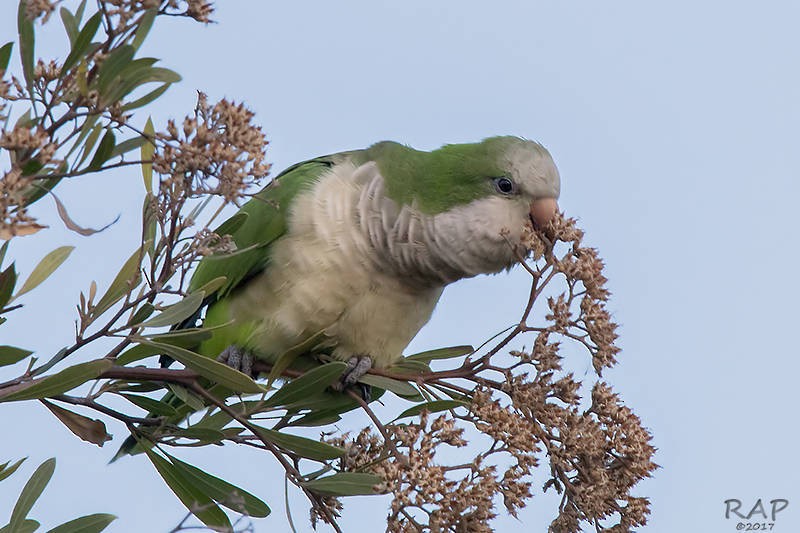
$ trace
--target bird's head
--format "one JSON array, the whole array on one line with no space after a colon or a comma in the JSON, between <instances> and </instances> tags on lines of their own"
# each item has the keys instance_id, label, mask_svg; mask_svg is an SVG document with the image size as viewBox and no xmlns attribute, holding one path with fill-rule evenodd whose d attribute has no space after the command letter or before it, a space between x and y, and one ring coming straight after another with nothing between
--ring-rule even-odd
<instances>
[{"instance_id":1,"label":"bird's head","mask_svg":"<svg viewBox=\"0 0 800 533\"><path fill-rule=\"evenodd\" d=\"M538 143L512 136L491 137L478 143L446 145L432 152L420 152L392 142L379 143L370 148L367 154L376 164L385 181L387 196L398 204L419 212L422 230L403 233L419 251L421 261L429 255L450 281L483 273L496 273L517 263L523 227L530 221L536 227L546 226L557 213L560 190L559 173L548 151Z\"/></svg>"}]
</instances>

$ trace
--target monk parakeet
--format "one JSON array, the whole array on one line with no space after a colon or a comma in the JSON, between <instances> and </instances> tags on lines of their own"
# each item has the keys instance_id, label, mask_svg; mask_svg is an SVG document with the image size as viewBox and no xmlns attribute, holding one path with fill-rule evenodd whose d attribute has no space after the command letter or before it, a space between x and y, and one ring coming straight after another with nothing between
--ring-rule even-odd
<instances>
[{"instance_id":1,"label":"monk parakeet","mask_svg":"<svg viewBox=\"0 0 800 533\"><path fill-rule=\"evenodd\" d=\"M429 318L446 284L480 274L498 272L517 263L520 250L514 248L527 221L543 227L556 215L560 184L559 174L549 152L538 143L507 135L469 144L451 144L426 153L394 142L381 142L364 149L320 157L290 167L240 209L247 219L232 235L239 254L201 260L189 286L192 291L223 275L226 283L208 297L204 326L214 327L213 336L198 347L199 354L221 358L247 372L249 356L272 362L294 347L309 342L308 351L323 351L349 364L342 383L353 384L370 366L385 367L398 360L405 348Z\"/></svg>"}]
</instances>

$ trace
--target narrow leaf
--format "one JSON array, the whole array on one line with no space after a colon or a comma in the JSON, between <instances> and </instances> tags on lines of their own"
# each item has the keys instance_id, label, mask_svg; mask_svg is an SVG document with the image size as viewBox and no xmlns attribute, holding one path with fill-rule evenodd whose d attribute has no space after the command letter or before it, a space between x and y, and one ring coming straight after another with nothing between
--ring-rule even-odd
<instances>
[{"instance_id":1,"label":"narrow leaf","mask_svg":"<svg viewBox=\"0 0 800 533\"><path fill-rule=\"evenodd\" d=\"M367 495L376 494L375 486L383 482L381 477L373 474L353 472L341 472L336 474L306 482L302 484L305 488L321 494L335 496L344 496Z\"/></svg>"},{"instance_id":2,"label":"narrow leaf","mask_svg":"<svg viewBox=\"0 0 800 533\"><path fill-rule=\"evenodd\" d=\"M17 276L13 262L10 266L0 273L0 309L2 309L8 302L11 298L12 293L16 284Z\"/></svg>"},{"instance_id":3,"label":"narrow leaf","mask_svg":"<svg viewBox=\"0 0 800 533\"><path fill-rule=\"evenodd\" d=\"M147 140L144 136L136 136L121 142L117 144L111 154L110 158L118 157L131 151L141 147Z\"/></svg>"},{"instance_id":4,"label":"narrow leaf","mask_svg":"<svg viewBox=\"0 0 800 533\"><path fill-rule=\"evenodd\" d=\"M135 325L140 323L147 319L155 311L155 307L148 302L144 302L136 311L128 322L129 326Z\"/></svg>"},{"instance_id":5,"label":"narrow leaf","mask_svg":"<svg viewBox=\"0 0 800 533\"><path fill-rule=\"evenodd\" d=\"M445 359L457 357L469 354L474 352L474 347L467 345L462 345L432 350L419 353L405 357L408 360L413 360L425 362L438 359Z\"/></svg>"},{"instance_id":6,"label":"narrow leaf","mask_svg":"<svg viewBox=\"0 0 800 533\"><path fill-rule=\"evenodd\" d=\"M106 529L109 524L114 521L117 517L110 514L97 513L81 517L67 522L49 530L48 533L99 533Z\"/></svg>"},{"instance_id":7,"label":"narrow leaf","mask_svg":"<svg viewBox=\"0 0 800 533\"><path fill-rule=\"evenodd\" d=\"M359 382L384 389L405 397L419 395L419 391L413 386L407 382L394 379L382 376L368 374L363 376L359 380Z\"/></svg>"},{"instance_id":8,"label":"narrow leaf","mask_svg":"<svg viewBox=\"0 0 800 533\"><path fill-rule=\"evenodd\" d=\"M39 528L40 524L38 521L30 519L25 519L19 527L18 525L18 529L12 530L10 524L0 528L0 533L33 533Z\"/></svg>"},{"instance_id":9,"label":"narrow leaf","mask_svg":"<svg viewBox=\"0 0 800 533\"><path fill-rule=\"evenodd\" d=\"M165 83L137 99L123 105L121 110L124 112L140 108L156 100L170 87L171 83Z\"/></svg>"},{"instance_id":10,"label":"narrow leaf","mask_svg":"<svg viewBox=\"0 0 800 533\"><path fill-rule=\"evenodd\" d=\"M7 69L10 59L13 47L14 42L8 42L0 48L0 75L4 74Z\"/></svg>"},{"instance_id":11,"label":"narrow leaf","mask_svg":"<svg viewBox=\"0 0 800 533\"><path fill-rule=\"evenodd\" d=\"M336 361L318 367L287 383L278 391L265 401L265 405L270 406L287 405L297 401L305 399L325 389L335 381L340 378L347 365L343 362Z\"/></svg>"},{"instance_id":12,"label":"narrow leaf","mask_svg":"<svg viewBox=\"0 0 800 533\"><path fill-rule=\"evenodd\" d=\"M144 13L139 21L138 27L136 28L132 45L135 50L138 50L148 34L158 13L158 8L151 8Z\"/></svg>"},{"instance_id":13,"label":"narrow leaf","mask_svg":"<svg viewBox=\"0 0 800 533\"><path fill-rule=\"evenodd\" d=\"M251 378L245 374L213 359L201 355L180 347L158 342L144 341L157 347L164 353L201 375L219 384L238 392L247 393L263 393L264 389Z\"/></svg>"},{"instance_id":14,"label":"narrow leaf","mask_svg":"<svg viewBox=\"0 0 800 533\"><path fill-rule=\"evenodd\" d=\"M99 316L137 285L140 277L139 269L142 256L141 249L137 249L129 258L122 267L115 278L110 285L106 292L97 303L92 311L93 318Z\"/></svg>"},{"instance_id":15,"label":"narrow leaf","mask_svg":"<svg viewBox=\"0 0 800 533\"><path fill-rule=\"evenodd\" d=\"M437 400L433 401L421 403L403 411L400 415L397 416L396 420L406 417L419 415L424 409L432 413L452 409L459 407L469 407L469 403L455 400Z\"/></svg>"},{"instance_id":16,"label":"narrow leaf","mask_svg":"<svg viewBox=\"0 0 800 533\"><path fill-rule=\"evenodd\" d=\"M172 456L168 456L173 465L177 468L200 489L222 505L232 510L253 517L262 518L270 515L270 510L266 503L250 493L242 489L208 473L190 464L184 462Z\"/></svg>"},{"instance_id":17,"label":"narrow leaf","mask_svg":"<svg viewBox=\"0 0 800 533\"><path fill-rule=\"evenodd\" d=\"M0 247L0 266L2 266L9 245L9 241L7 241L1 246Z\"/></svg>"},{"instance_id":18,"label":"narrow leaf","mask_svg":"<svg viewBox=\"0 0 800 533\"><path fill-rule=\"evenodd\" d=\"M71 51L65 60L61 72L65 72L76 64L81 57L83 57L90 45L100 25L102 13L98 12L89 18L72 45Z\"/></svg>"},{"instance_id":19,"label":"narrow leaf","mask_svg":"<svg viewBox=\"0 0 800 533\"><path fill-rule=\"evenodd\" d=\"M99 145L90 163L86 168L87 171L91 171L93 172L101 169L102 165L110 158L116 143L115 136L112 129L107 129L105 134L101 140Z\"/></svg>"},{"instance_id":20,"label":"narrow leaf","mask_svg":"<svg viewBox=\"0 0 800 533\"><path fill-rule=\"evenodd\" d=\"M34 59L35 39L33 22L27 18L25 12L26 2L20 1L18 11L18 31L20 46L20 57L24 75L29 91L32 87L34 74Z\"/></svg>"},{"instance_id":21,"label":"narrow leaf","mask_svg":"<svg viewBox=\"0 0 800 533\"><path fill-rule=\"evenodd\" d=\"M146 191L148 194L152 194L152 184L153 174L152 161L155 151L155 146L150 139L154 139L155 135L155 132L152 120L149 116L143 131L148 140L141 146L141 165L143 178Z\"/></svg>"},{"instance_id":22,"label":"narrow leaf","mask_svg":"<svg viewBox=\"0 0 800 533\"><path fill-rule=\"evenodd\" d=\"M97 87L101 97L105 96L105 91L109 85L120 73L124 68L130 64L133 59L136 50L130 45L122 44L111 52L101 65L98 74L98 83Z\"/></svg>"},{"instance_id":23,"label":"narrow leaf","mask_svg":"<svg viewBox=\"0 0 800 533\"><path fill-rule=\"evenodd\" d=\"M83 440L97 445L101 447L112 438L107 432L105 424L99 420L89 418L61 407L45 400L42 400L46 407L74 434Z\"/></svg>"},{"instance_id":24,"label":"narrow leaf","mask_svg":"<svg viewBox=\"0 0 800 533\"><path fill-rule=\"evenodd\" d=\"M205 294L202 292L194 292L182 300L165 308L161 313L138 325L142 327L161 327L173 325L178 323L193 315L202 304Z\"/></svg>"},{"instance_id":25,"label":"narrow leaf","mask_svg":"<svg viewBox=\"0 0 800 533\"><path fill-rule=\"evenodd\" d=\"M57 373L34 382L21 389L4 396L0 396L0 402L25 400L55 396L66 392L96 378L111 367L113 363L105 358L72 366Z\"/></svg>"},{"instance_id":26,"label":"narrow leaf","mask_svg":"<svg viewBox=\"0 0 800 533\"><path fill-rule=\"evenodd\" d=\"M0 345L0 367L15 364L33 353L32 351L16 347L5 345Z\"/></svg>"},{"instance_id":27,"label":"narrow leaf","mask_svg":"<svg viewBox=\"0 0 800 533\"><path fill-rule=\"evenodd\" d=\"M67 228L68 229L83 236L89 236L104 231L116 223L120 219L120 215L117 215L117 217L109 223L99 229L87 228L78 225L69 215L64 205L54 193L50 193L54 200L59 216Z\"/></svg>"},{"instance_id":28,"label":"narrow leaf","mask_svg":"<svg viewBox=\"0 0 800 533\"><path fill-rule=\"evenodd\" d=\"M18 532L31 509L52 477L55 467L56 462L55 458L50 458L39 465L24 487L14 507L9 524L9 531L14 532Z\"/></svg>"},{"instance_id":29,"label":"narrow leaf","mask_svg":"<svg viewBox=\"0 0 800 533\"><path fill-rule=\"evenodd\" d=\"M325 443L294 435L256 426L258 433L266 440L294 452L303 457L310 459L321 461L338 458L345 454L345 450Z\"/></svg>"},{"instance_id":30,"label":"narrow leaf","mask_svg":"<svg viewBox=\"0 0 800 533\"><path fill-rule=\"evenodd\" d=\"M68 257L74 249L74 246L62 246L52 251L45 256L34 269L15 296L17 298L35 288L49 277Z\"/></svg>"},{"instance_id":31,"label":"narrow leaf","mask_svg":"<svg viewBox=\"0 0 800 533\"><path fill-rule=\"evenodd\" d=\"M80 31L78 26L78 22L69 10L62 6L60 10L60 15L71 45L73 45Z\"/></svg>"},{"instance_id":32,"label":"narrow leaf","mask_svg":"<svg viewBox=\"0 0 800 533\"><path fill-rule=\"evenodd\" d=\"M27 457L20 459L14 463L10 466L8 466L8 462L4 464L0 470L0 481L7 478L13 474L21 465L27 458Z\"/></svg>"},{"instance_id":33,"label":"narrow leaf","mask_svg":"<svg viewBox=\"0 0 800 533\"><path fill-rule=\"evenodd\" d=\"M173 416L177 414L176 409L167 403L144 396L129 394L121 394L121 396L137 406L152 414L160 416Z\"/></svg>"},{"instance_id":34,"label":"narrow leaf","mask_svg":"<svg viewBox=\"0 0 800 533\"><path fill-rule=\"evenodd\" d=\"M208 526L212 528L222 528L226 531L231 531L232 527L228 518L209 496L202 491L176 467L171 463L156 453L149 446L143 446L145 452L167 485L175 494L190 512Z\"/></svg>"}]
</instances>

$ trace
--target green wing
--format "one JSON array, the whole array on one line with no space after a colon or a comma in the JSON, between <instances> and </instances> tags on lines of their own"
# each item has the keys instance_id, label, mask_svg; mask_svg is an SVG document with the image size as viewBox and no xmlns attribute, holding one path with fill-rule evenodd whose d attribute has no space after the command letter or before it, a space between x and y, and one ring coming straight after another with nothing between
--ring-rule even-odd
<instances>
[{"instance_id":1,"label":"green wing","mask_svg":"<svg viewBox=\"0 0 800 533\"><path fill-rule=\"evenodd\" d=\"M267 267L269 259L269 245L285 233L290 205L297 194L315 183L318 178L335 164L347 158L353 152L347 152L317 158L289 167L244 205L234 217L242 213L248 214L245 222L231 234L238 250L230 255L210 256L201 260L190 282L189 290L194 291L211 281L222 276L226 277L226 283L212 293L206 295L204 304L194 316L177 325L173 329L192 327L206 306L212 306L231 292L245 286L248 280ZM176 408L177 414L168 418L165 423L176 424L190 414L192 409L175 397L171 392L161 400ZM111 462L123 456L142 452L133 436L128 436ZM168 366L173 361L167 356L162 355L160 361L162 366Z\"/></svg>"},{"instance_id":2,"label":"green wing","mask_svg":"<svg viewBox=\"0 0 800 533\"><path fill-rule=\"evenodd\" d=\"M194 291L213 280L222 276L227 278L225 283L212 294L207 294L207 304L223 298L232 291L242 287L251 278L266 268L269 260L269 245L285 233L290 207L295 196L314 183L326 171L349 156L351 151L317 158L297 164L285 170L272 182L246 203L234 217L244 213L248 216L242 225L231 234L237 248L236 252L228 255L210 256L201 260L190 282L189 291Z\"/></svg>"}]
</instances>

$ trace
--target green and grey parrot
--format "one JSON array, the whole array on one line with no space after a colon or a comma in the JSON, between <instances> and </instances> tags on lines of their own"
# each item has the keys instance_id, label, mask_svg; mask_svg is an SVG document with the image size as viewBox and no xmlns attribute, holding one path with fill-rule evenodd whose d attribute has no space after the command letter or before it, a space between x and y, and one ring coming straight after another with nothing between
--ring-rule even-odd
<instances>
[{"instance_id":1,"label":"green and grey parrot","mask_svg":"<svg viewBox=\"0 0 800 533\"><path fill-rule=\"evenodd\" d=\"M352 385L372 367L387 367L401 359L405 348L430 317L444 289L451 282L481 274L496 273L513 266L526 251L519 242L526 224L543 227L557 214L560 176L549 153L539 143L505 135L470 144L450 144L426 153L394 142L381 142L364 149L320 157L289 167L241 208L224 226L235 227L231 234L237 250L234 254L204 257L190 281L190 292L216 285L197 314L175 328L192 328L205 308L204 326L211 335L193 350L251 375L255 358L280 366L287 354L325 354L348 364L336 388ZM181 405L171 423L190 414L187 406L168 394L164 401ZM112 461L135 450L138 442L131 435ZM313 358L303 357L291 364L306 368L315 365ZM365 386L361 395L368 401L369 391Z\"/></svg>"},{"instance_id":2,"label":"green and grey parrot","mask_svg":"<svg viewBox=\"0 0 800 533\"><path fill-rule=\"evenodd\" d=\"M199 354L220 358L249 372L248 357L274 362L291 348L311 342L312 351L324 350L333 358L349 362L343 384L352 384L370 367L387 367L398 360L411 340L428 320L446 285L479 274L496 273L514 265L523 250L513 248L527 222L544 226L556 215L561 178L549 153L539 143L507 135L469 144L450 144L426 153L395 142L381 142L364 149L315 158L288 168L240 209L248 217L232 235L239 254L201 260L189 286L194 291L217 277L226 276L225 284L208 297L204 325L213 328L213 336L198 347Z\"/></svg>"}]
</instances>

